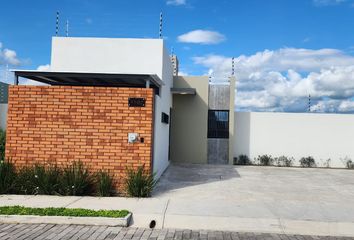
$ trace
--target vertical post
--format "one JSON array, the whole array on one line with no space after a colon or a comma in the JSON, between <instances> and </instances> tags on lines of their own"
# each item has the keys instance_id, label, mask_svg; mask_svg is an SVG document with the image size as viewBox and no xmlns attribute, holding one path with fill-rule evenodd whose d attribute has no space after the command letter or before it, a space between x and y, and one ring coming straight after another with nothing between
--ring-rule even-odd
<instances>
[{"instance_id":1,"label":"vertical post","mask_svg":"<svg viewBox=\"0 0 354 240\"><path fill-rule=\"evenodd\" d=\"M235 68L234 57L232 57L232 74L230 75L234 76L235 74Z\"/></svg>"},{"instance_id":2,"label":"vertical post","mask_svg":"<svg viewBox=\"0 0 354 240\"><path fill-rule=\"evenodd\" d=\"M66 23L66 37L70 36L69 35L69 20L67 20Z\"/></svg>"},{"instance_id":3,"label":"vertical post","mask_svg":"<svg viewBox=\"0 0 354 240\"><path fill-rule=\"evenodd\" d=\"M56 14L56 32L55 36L58 36L59 30L59 11L57 11Z\"/></svg>"},{"instance_id":4,"label":"vertical post","mask_svg":"<svg viewBox=\"0 0 354 240\"><path fill-rule=\"evenodd\" d=\"M163 20L163 16L161 11L160 13L160 17L159 32L159 36L160 40L162 38L162 34Z\"/></svg>"},{"instance_id":5,"label":"vertical post","mask_svg":"<svg viewBox=\"0 0 354 240\"><path fill-rule=\"evenodd\" d=\"M150 80L146 80L146 88L150 88Z\"/></svg>"},{"instance_id":6,"label":"vertical post","mask_svg":"<svg viewBox=\"0 0 354 240\"><path fill-rule=\"evenodd\" d=\"M14 85L18 85L19 83L19 78L17 74L15 73L14 81Z\"/></svg>"},{"instance_id":7,"label":"vertical post","mask_svg":"<svg viewBox=\"0 0 354 240\"><path fill-rule=\"evenodd\" d=\"M308 100L308 112L311 112L311 96L309 93Z\"/></svg>"}]
</instances>

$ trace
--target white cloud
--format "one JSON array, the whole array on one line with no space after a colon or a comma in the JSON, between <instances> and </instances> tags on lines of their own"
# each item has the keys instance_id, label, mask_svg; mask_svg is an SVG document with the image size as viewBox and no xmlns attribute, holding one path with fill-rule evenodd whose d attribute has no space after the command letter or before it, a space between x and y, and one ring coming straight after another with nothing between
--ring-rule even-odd
<instances>
[{"instance_id":1,"label":"white cloud","mask_svg":"<svg viewBox=\"0 0 354 240\"><path fill-rule=\"evenodd\" d=\"M42 71L50 71L50 64L45 64L47 65L41 65L37 67L37 70Z\"/></svg>"},{"instance_id":2,"label":"white cloud","mask_svg":"<svg viewBox=\"0 0 354 240\"><path fill-rule=\"evenodd\" d=\"M11 65L18 65L20 64L20 60L17 57L17 55L15 51L8 49L4 49L3 53L3 57L5 61L5 62L9 63Z\"/></svg>"},{"instance_id":3,"label":"white cloud","mask_svg":"<svg viewBox=\"0 0 354 240\"><path fill-rule=\"evenodd\" d=\"M351 99L354 95L354 57L336 49L321 49L317 50L288 48L285 48L274 51L268 50L261 51L249 56L242 55L235 59L236 76L238 80L237 86L236 107L239 110L270 111L306 111L307 107L308 95L311 94L313 105L317 105L316 110L345 112L350 111L354 111L354 107L349 107L352 101ZM193 58L194 62L207 68L206 72L211 73L214 77L215 81L222 79L230 75L231 71L231 58L218 55L207 55ZM330 109L335 107L337 110Z\"/></svg>"},{"instance_id":4,"label":"white cloud","mask_svg":"<svg viewBox=\"0 0 354 240\"><path fill-rule=\"evenodd\" d=\"M214 31L202 30L198 29L181 35L177 37L179 42L189 43L208 44L216 44L226 40L226 37L222 34L218 32Z\"/></svg>"},{"instance_id":5,"label":"white cloud","mask_svg":"<svg viewBox=\"0 0 354 240\"><path fill-rule=\"evenodd\" d=\"M0 65L6 65L17 66L21 64L21 61L18 59L17 54L14 50L8 49L7 48L3 49L3 45L0 41Z\"/></svg>"},{"instance_id":6,"label":"white cloud","mask_svg":"<svg viewBox=\"0 0 354 240\"><path fill-rule=\"evenodd\" d=\"M186 4L186 0L167 0L166 4L169 5L173 5L177 6L184 5Z\"/></svg>"},{"instance_id":7,"label":"white cloud","mask_svg":"<svg viewBox=\"0 0 354 240\"><path fill-rule=\"evenodd\" d=\"M21 65L25 61L20 60L17 56L17 55L16 51L6 48L3 49L3 45L0 41L0 81L8 83L12 83L13 81L13 75L10 71L9 73L9 68Z\"/></svg>"},{"instance_id":8,"label":"white cloud","mask_svg":"<svg viewBox=\"0 0 354 240\"><path fill-rule=\"evenodd\" d=\"M347 1L348 0L313 0L313 3L317 6L324 6L335 5L343 3Z\"/></svg>"},{"instance_id":9,"label":"white cloud","mask_svg":"<svg viewBox=\"0 0 354 240\"><path fill-rule=\"evenodd\" d=\"M187 72L183 71L179 71L178 74L180 76L189 76L189 74Z\"/></svg>"}]
</instances>

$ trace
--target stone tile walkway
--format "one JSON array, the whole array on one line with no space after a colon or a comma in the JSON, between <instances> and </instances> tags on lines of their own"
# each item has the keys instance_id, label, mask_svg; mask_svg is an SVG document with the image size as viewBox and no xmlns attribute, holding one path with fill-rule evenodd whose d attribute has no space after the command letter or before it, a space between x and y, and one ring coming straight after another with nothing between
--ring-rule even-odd
<instances>
[{"instance_id":1,"label":"stone tile walkway","mask_svg":"<svg viewBox=\"0 0 354 240\"><path fill-rule=\"evenodd\" d=\"M205 240L266 240L270 239L283 240L312 240L338 239L342 240L347 239L354 239L354 238L336 237L325 237L313 236L291 235L273 234L261 233L241 233L233 232L211 231L195 231L187 230L157 229L155 230L139 228L124 228L118 227L96 226L74 225L62 225L40 224L0 224L0 240L21 239L31 240L34 239L46 239L50 240L67 239L105 239L136 240L182 240L189 239L198 240L196 239Z\"/></svg>"}]
</instances>

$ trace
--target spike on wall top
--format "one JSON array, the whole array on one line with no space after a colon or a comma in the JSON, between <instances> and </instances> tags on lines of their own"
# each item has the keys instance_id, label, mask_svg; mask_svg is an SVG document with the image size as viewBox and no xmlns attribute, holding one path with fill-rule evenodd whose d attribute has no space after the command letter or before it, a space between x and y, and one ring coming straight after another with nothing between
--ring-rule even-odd
<instances>
[{"instance_id":1,"label":"spike on wall top","mask_svg":"<svg viewBox=\"0 0 354 240\"><path fill-rule=\"evenodd\" d=\"M235 66L234 57L232 57L232 76L236 75L235 74Z\"/></svg>"},{"instance_id":2,"label":"spike on wall top","mask_svg":"<svg viewBox=\"0 0 354 240\"><path fill-rule=\"evenodd\" d=\"M55 36L58 36L59 30L59 11L57 11L56 14L56 32Z\"/></svg>"},{"instance_id":3,"label":"spike on wall top","mask_svg":"<svg viewBox=\"0 0 354 240\"><path fill-rule=\"evenodd\" d=\"M162 38L162 34L163 20L163 16L161 11L160 13L160 17L159 32L159 36L160 40Z\"/></svg>"}]
</instances>

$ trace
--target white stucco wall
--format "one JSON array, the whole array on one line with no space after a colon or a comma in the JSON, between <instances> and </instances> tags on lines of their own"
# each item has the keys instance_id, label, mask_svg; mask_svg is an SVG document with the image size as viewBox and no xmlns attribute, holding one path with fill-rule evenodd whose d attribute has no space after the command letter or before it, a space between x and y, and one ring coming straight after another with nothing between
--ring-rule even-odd
<instances>
[{"instance_id":1,"label":"white stucco wall","mask_svg":"<svg viewBox=\"0 0 354 240\"><path fill-rule=\"evenodd\" d=\"M302 157L313 156L319 166L324 166L327 159L331 158L330 167L345 167L344 162L344 157L350 157L354 162L354 115L336 114L287 113L255 113L235 112L235 122L234 157L244 153L253 159L259 155L266 154L276 157L283 155L295 158L295 163L298 164L298 160Z\"/></svg>"},{"instance_id":2,"label":"white stucco wall","mask_svg":"<svg viewBox=\"0 0 354 240\"><path fill-rule=\"evenodd\" d=\"M169 125L161 122L161 113L164 112L169 115L172 101L170 90L173 80L173 70L169 54L162 39L124 39L102 38L78 38L54 37L52 40L52 47L51 70L56 71L81 72L108 73L137 74L155 74L162 80L164 84L160 89L160 96L155 96L154 134L153 157L153 170L156 174L156 178L160 177L169 164L168 156L169 140Z\"/></svg>"},{"instance_id":3,"label":"white stucco wall","mask_svg":"<svg viewBox=\"0 0 354 240\"><path fill-rule=\"evenodd\" d=\"M112 38L83 38L61 37L52 37L51 71L56 71L110 73L135 74L157 74L162 79L162 59L163 39L146 39Z\"/></svg>"},{"instance_id":4,"label":"white stucco wall","mask_svg":"<svg viewBox=\"0 0 354 240\"><path fill-rule=\"evenodd\" d=\"M2 129L6 129L7 116L8 104L0 104L0 128Z\"/></svg>"},{"instance_id":5,"label":"white stucco wall","mask_svg":"<svg viewBox=\"0 0 354 240\"><path fill-rule=\"evenodd\" d=\"M162 46L163 55L161 67L162 73L162 78L164 84L160 90L160 96L155 95L155 101L154 140L153 163L153 170L156 174L156 176L158 179L168 166L169 164L168 154L169 148L169 124L161 123L161 115L163 111L170 116L170 109L172 105L172 96L170 90L173 84L173 70L172 65L169 54L165 46Z\"/></svg>"}]
</instances>

